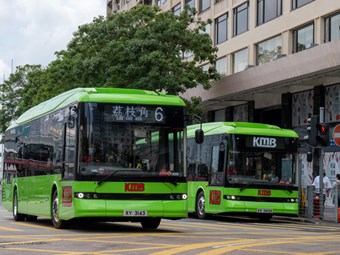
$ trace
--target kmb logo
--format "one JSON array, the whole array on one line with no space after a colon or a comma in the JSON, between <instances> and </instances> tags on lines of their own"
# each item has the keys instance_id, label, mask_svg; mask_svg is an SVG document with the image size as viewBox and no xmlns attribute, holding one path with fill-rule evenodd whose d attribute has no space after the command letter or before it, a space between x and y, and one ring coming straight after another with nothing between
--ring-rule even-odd
<instances>
[{"instance_id":1,"label":"kmb logo","mask_svg":"<svg viewBox=\"0 0 340 255\"><path fill-rule=\"evenodd\" d=\"M270 196L271 194L271 190L258 190L258 196Z\"/></svg>"},{"instance_id":2,"label":"kmb logo","mask_svg":"<svg viewBox=\"0 0 340 255\"><path fill-rule=\"evenodd\" d=\"M125 191L132 191L139 192L143 192L145 189L144 183L125 183Z\"/></svg>"}]
</instances>

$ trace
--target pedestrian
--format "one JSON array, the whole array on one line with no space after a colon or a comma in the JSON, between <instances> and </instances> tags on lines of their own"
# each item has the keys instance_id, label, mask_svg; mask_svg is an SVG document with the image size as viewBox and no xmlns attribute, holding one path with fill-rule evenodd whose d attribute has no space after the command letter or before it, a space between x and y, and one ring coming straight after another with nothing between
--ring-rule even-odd
<instances>
[{"instance_id":1,"label":"pedestrian","mask_svg":"<svg viewBox=\"0 0 340 255\"><path fill-rule=\"evenodd\" d=\"M332 187L331 183L328 177L327 178L325 171L323 174L323 183L322 188L323 188L322 192L323 196L323 203L325 203L326 196L328 196L329 192ZM314 180L312 185L314 186L315 194L315 195L320 197L320 179L319 175L317 176L316 176Z\"/></svg>"},{"instance_id":2,"label":"pedestrian","mask_svg":"<svg viewBox=\"0 0 340 255\"><path fill-rule=\"evenodd\" d=\"M336 191L338 203L338 207L340 207L340 174L336 174L336 179L332 185L332 189L336 190L337 192Z\"/></svg>"}]
</instances>

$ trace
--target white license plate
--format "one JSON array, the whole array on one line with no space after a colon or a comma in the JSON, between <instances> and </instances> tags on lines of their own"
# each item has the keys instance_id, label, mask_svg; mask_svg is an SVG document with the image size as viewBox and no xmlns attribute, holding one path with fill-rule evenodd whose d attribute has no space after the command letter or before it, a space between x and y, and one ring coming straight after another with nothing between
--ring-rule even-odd
<instances>
[{"instance_id":1,"label":"white license plate","mask_svg":"<svg viewBox=\"0 0 340 255\"><path fill-rule=\"evenodd\" d=\"M148 212L144 210L124 210L123 212L123 216L132 217L143 217L148 216Z\"/></svg>"},{"instance_id":2,"label":"white license plate","mask_svg":"<svg viewBox=\"0 0 340 255\"><path fill-rule=\"evenodd\" d=\"M257 213L263 213L272 214L273 212L273 210L271 209L257 209Z\"/></svg>"}]
</instances>

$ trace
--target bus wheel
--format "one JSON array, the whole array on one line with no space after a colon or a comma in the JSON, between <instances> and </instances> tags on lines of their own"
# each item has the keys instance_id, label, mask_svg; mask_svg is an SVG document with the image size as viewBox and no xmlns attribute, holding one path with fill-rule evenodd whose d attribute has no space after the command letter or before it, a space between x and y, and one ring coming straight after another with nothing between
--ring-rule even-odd
<instances>
[{"instance_id":1,"label":"bus wheel","mask_svg":"<svg viewBox=\"0 0 340 255\"><path fill-rule=\"evenodd\" d=\"M70 221L63 220L59 219L59 213L58 198L58 194L57 190L55 190L53 195L52 204L52 222L54 227L58 229L61 229L68 228L70 224Z\"/></svg>"},{"instance_id":2,"label":"bus wheel","mask_svg":"<svg viewBox=\"0 0 340 255\"><path fill-rule=\"evenodd\" d=\"M207 214L205 212L205 199L204 192L202 191L200 192L199 193L196 202L196 216L200 219L205 219L207 218Z\"/></svg>"},{"instance_id":3,"label":"bus wheel","mask_svg":"<svg viewBox=\"0 0 340 255\"><path fill-rule=\"evenodd\" d=\"M161 220L162 219L157 218L155 219L149 219L143 220L142 219L141 224L143 228L144 229L157 229L160 224Z\"/></svg>"},{"instance_id":4,"label":"bus wheel","mask_svg":"<svg viewBox=\"0 0 340 255\"><path fill-rule=\"evenodd\" d=\"M23 221L25 219L25 215L18 212L18 197L16 189L14 193L13 204L13 217L14 221Z\"/></svg>"}]
</instances>

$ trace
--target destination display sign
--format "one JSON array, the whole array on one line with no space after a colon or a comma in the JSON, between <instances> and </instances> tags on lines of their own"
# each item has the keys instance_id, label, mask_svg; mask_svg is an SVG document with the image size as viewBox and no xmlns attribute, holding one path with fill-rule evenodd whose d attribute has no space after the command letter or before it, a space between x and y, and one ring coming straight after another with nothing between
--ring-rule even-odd
<instances>
[{"instance_id":1,"label":"destination display sign","mask_svg":"<svg viewBox=\"0 0 340 255\"><path fill-rule=\"evenodd\" d=\"M162 106L142 105L144 106L132 105L125 105L105 105L104 112L104 122L131 122L136 123L136 122L153 124L158 123L156 124L161 124L165 123L166 119L166 114L165 110Z\"/></svg>"},{"instance_id":2,"label":"destination display sign","mask_svg":"<svg viewBox=\"0 0 340 255\"><path fill-rule=\"evenodd\" d=\"M285 138L277 137L270 137L252 136L247 136L246 139L246 147L251 148L260 148L279 149L285 149L286 147L286 143Z\"/></svg>"}]
</instances>

